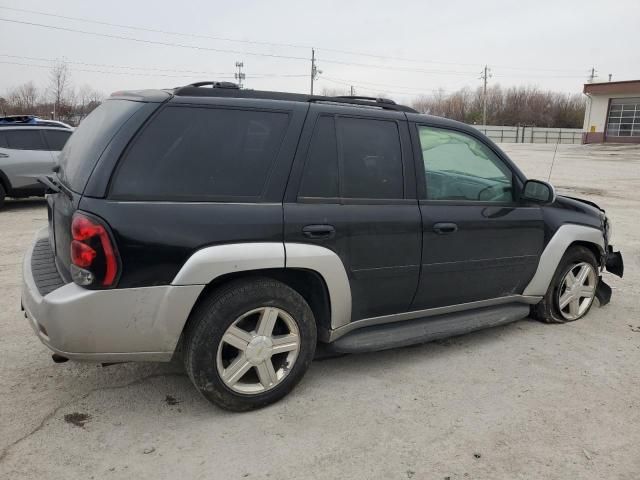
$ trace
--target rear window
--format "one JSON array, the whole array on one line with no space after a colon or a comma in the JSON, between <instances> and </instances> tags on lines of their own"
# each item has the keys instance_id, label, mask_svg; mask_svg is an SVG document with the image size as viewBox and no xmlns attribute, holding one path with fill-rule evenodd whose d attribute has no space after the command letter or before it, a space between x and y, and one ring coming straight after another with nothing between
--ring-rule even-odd
<instances>
[{"instance_id":1,"label":"rear window","mask_svg":"<svg viewBox=\"0 0 640 480\"><path fill-rule=\"evenodd\" d=\"M92 171L105 148L120 128L143 104L139 102L123 100L107 100L83 120L66 143L59 157L60 170L59 177L69 188L77 192L82 192Z\"/></svg>"},{"instance_id":2,"label":"rear window","mask_svg":"<svg viewBox=\"0 0 640 480\"><path fill-rule=\"evenodd\" d=\"M69 138L72 132L63 131L59 130L44 130L43 132L47 142L50 151L61 151Z\"/></svg>"},{"instance_id":3,"label":"rear window","mask_svg":"<svg viewBox=\"0 0 640 480\"><path fill-rule=\"evenodd\" d=\"M143 131L122 159L111 188L111 197L147 200L199 201L254 201L261 197L270 171L281 145L288 123L288 114L279 112L250 110L171 106L164 109Z\"/></svg>"}]
</instances>

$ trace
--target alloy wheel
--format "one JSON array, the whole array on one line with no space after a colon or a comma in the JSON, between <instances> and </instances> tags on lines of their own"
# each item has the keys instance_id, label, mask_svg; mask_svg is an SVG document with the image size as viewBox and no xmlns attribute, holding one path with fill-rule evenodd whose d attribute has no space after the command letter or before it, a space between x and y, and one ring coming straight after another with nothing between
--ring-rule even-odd
<instances>
[{"instance_id":1,"label":"alloy wheel","mask_svg":"<svg viewBox=\"0 0 640 480\"><path fill-rule=\"evenodd\" d=\"M246 312L235 320L226 330L218 347L217 356L217 365L218 373L226 386L236 392L246 394L258 394L274 388L284 380L296 361L300 348L300 336L298 326L290 314L279 308L265 306Z\"/></svg>"},{"instance_id":2,"label":"alloy wheel","mask_svg":"<svg viewBox=\"0 0 640 480\"><path fill-rule=\"evenodd\" d=\"M577 263L570 269L562 280L558 294L558 306L561 314L565 319L570 321L575 320L583 316L588 310L592 303L595 296L597 281L598 277L594 268L590 263L584 262Z\"/></svg>"}]
</instances>

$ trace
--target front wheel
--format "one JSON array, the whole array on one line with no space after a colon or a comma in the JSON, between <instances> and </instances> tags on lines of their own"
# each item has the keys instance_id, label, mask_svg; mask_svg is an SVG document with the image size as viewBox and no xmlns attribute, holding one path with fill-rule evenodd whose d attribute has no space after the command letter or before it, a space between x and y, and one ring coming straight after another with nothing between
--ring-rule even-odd
<instances>
[{"instance_id":1,"label":"front wheel","mask_svg":"<svg viewBox=\"0 0 640 480\"><path fill-rule=\"evenodd\" d=\"M6 192L2 184L0 184L0 208L1 210L4 206L6 196Z\"/></svg>"},{"instance_id":2,"label":"front wheel","mask_svg":"<svg viewBox=\"0 0 640 480\"><path fill-rule=\"evenodd\" d=\"M543 299L535 308L535 316L539 319L548 323L564 323L577 320L585 316L593 304L599 279L598 270L598 264L594 255L589 249L579 246L571 248L566 252L556 270L548 290Z\"/></svg>"},{"instance_id":3,"label":"front wheel","mask_svg":"<svg viewBox=\"0 0 640 480\"><path fill-rule=\"evenodd\" d=\"M185 337L185 367L193 383L206 399L226 409L236 411L244 411L262 407L278 400L290 392L303 376L313 359L316 343L316 327L312 311L302 296L283 283L267 278L259 278L231 283L203 301L195 310Z\"/></svg>"}]
</instances>

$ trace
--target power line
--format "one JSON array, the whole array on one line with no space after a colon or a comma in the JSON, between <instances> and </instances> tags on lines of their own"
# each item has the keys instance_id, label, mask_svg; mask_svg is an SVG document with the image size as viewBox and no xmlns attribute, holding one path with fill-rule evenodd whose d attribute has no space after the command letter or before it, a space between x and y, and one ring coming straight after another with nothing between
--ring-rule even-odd
<instances>
[{"instance_id":1,"label":"power line","mask_svg":"<svg viewBox=\"0 0 640 480\"><path fill-rule=\"evenodd\" d=\"M96 70L90 69L74 68L74 71L93 73L120 75L159 77L172 78L185 78L189 75L174 75L154 73L134 72L130 72L128 71L122 72L106 70ZM291 75L269 74L254 74L247 77L251 78L260 79L275 77L294 77L298 78L302 77L306 77L306 75ZM9 61L0 61L0 64L6 64L30 67L50 69L52 65L38 65L30 63L26 63ZM85 65L98 66L107 66L109 65L91 64L85 64L81 62L73 62L65 60L53 59L42 59L42 61L47 61L52 62L61 61L61 63ZM218 78L231 80L234 79L234 75L231 71L230 73L217 73L215 74ZM36 58L34 57L19 57L22 58ZM1 54L0 56L7 56ZM12 57L16 56L8 56Z\"/></svg>"},{"instance_id":2,"label":"power line","mask_svg":"<svg viewBox=\"0 0 640 480\"><path fill-rule=\"evenodd\" d=\"M197 38L264 46L304 49L309 49L313 47L307 45L290 43L259 41L224 37L151 28L96 20L80 17L69 16L27 9L3 6L0 6L1 9L17 12L27 13L68 20L84 22L93 24L134 30L155 33L193 38ZM331 48L321 48L316 50L355 56L400 61L419 64L430 64L467 66L476 67L478 63L468 63L426 60L386 55L373 53ZM496 67L511 70L518 70L529 71L536 70L543 71L580 73L581 70L556 69L523 67L517 67L494 65Z\"/></svg>"},{"instance_id":3,"label":"power line","mask_svg":"<svg viewBox=\"0 0 640 480\"><path fill-rule=\"evenodd\" d=\"M300 57L265 53L241 51L235 50L221 49L209 47L151 40L142 39L128 36L102 33L49 25L32 22L0 18L0 21L4 22L13 23L69 32L78 33L106 38L125 40L146 44L150 44L207 51L213 51L213 52L255 56L276 58L302 60L307 61L308 59L304 57Z\"/></svg>"},{"instance_id":4,"label":"power line","mask_svg":"<svg viewBox=\"0 0 640 480\"><path fill-rule=\"evenodd\" d=\"M311 47L287 43L283 43L235 39L208 35L155 29L137 26L100 21L86 18L67 16L45 12L19 8L0 6L1 9L19 12L28 13L69 20L85 22L94 24L135 30L153 33L158 33L170 35L214 40L257 45L296 48L303 48L307 49Z\"/></svg>"}]
</instances>

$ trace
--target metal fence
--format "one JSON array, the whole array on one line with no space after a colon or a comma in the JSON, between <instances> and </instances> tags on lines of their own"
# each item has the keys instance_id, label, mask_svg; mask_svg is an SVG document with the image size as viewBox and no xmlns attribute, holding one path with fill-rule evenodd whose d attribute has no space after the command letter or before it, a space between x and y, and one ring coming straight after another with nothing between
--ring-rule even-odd
<instances>
[{"instance_id":1,"label":"metal fence","mask_svg":"<svg viewBox=\"0 0 640 480\"><path fill-rule=\"evenodd\" d=\"M480 131L497 143L544 143L579 144L582 142L582 129L576 129L547 128L530 126L483 126L471 125Z\"/></svg>"}]
</instances>

